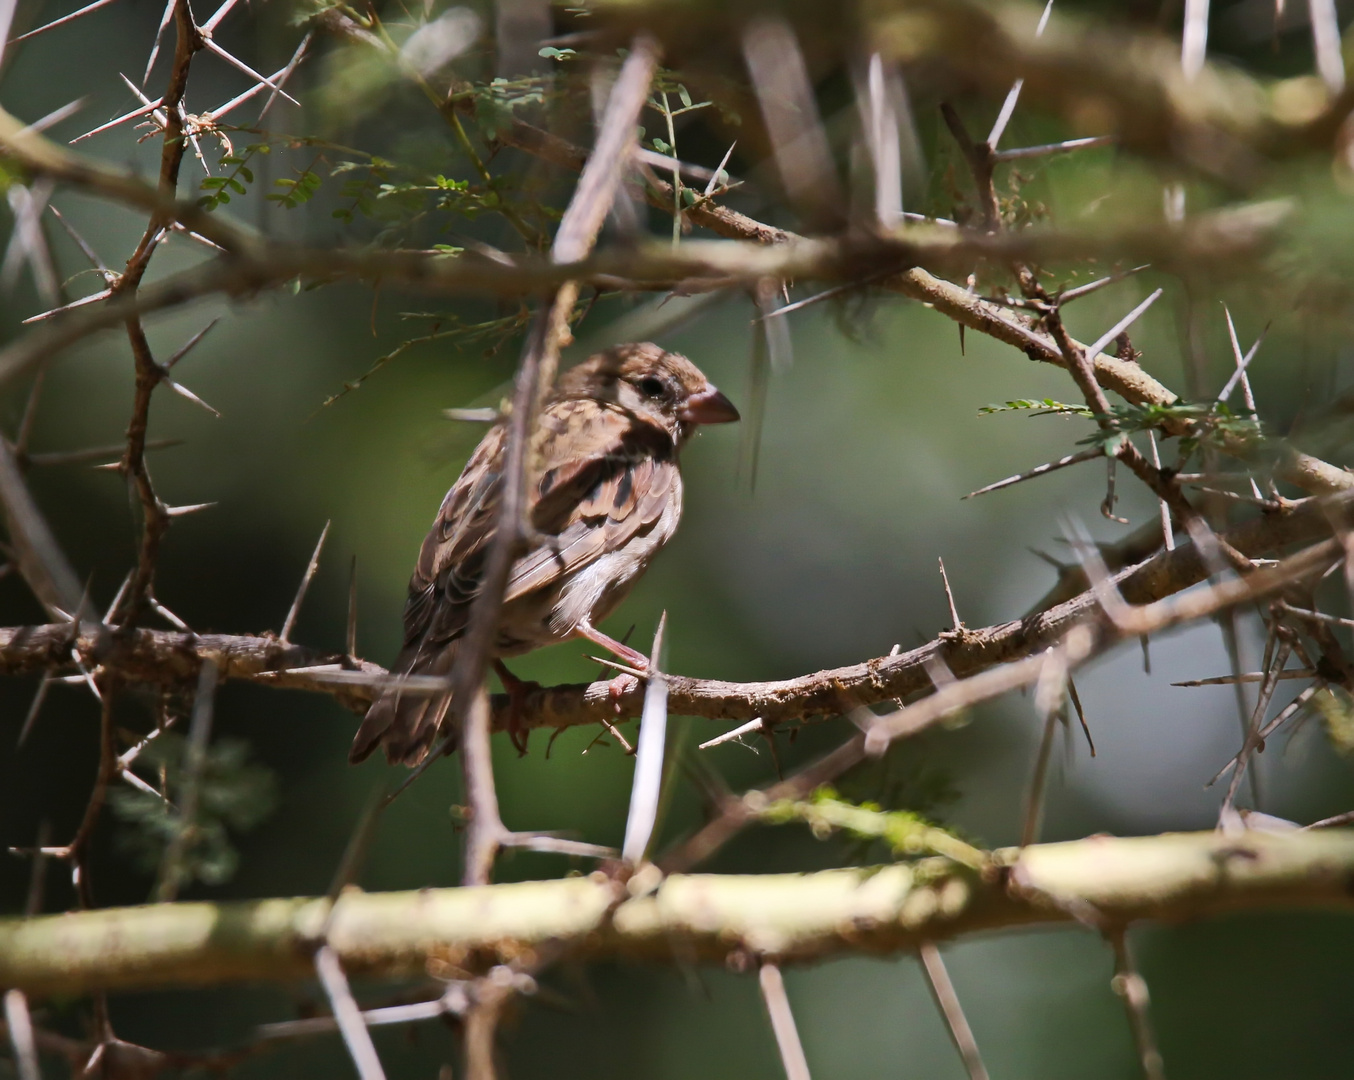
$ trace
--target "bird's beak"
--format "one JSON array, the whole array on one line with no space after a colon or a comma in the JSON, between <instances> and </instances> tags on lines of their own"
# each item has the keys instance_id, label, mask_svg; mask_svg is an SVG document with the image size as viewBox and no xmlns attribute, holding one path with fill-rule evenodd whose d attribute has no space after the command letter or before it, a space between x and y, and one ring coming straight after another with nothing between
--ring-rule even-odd
<instances>
[{"instance_id":1,"label":"bird's beak","mask_svg":"<svg viewBox=\"0 0 1354 1080\"><path fill-rule=\"evenodd\" d=\"M712 385L707 385L706 389L689 397L678 417L684 422L695 424L713 424L733 422L740 420L739 412L728 398Z\"/></svg>"}]
</instances>

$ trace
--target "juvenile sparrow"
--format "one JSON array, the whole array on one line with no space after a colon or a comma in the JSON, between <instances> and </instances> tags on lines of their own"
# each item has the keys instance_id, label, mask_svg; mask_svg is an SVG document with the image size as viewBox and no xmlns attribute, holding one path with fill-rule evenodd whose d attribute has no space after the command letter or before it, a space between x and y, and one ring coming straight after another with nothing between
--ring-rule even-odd
<instances>
[{"instance_id":1,"label":"juvenile sparrow","mask_svg":"<svg viewBox=\"0 0 1354 1080\"><path fill-rule=\"evenodd\" d=\"M643 671L645 657L594 629L619 603L677 527L683 505L678 453L698 425L738 421L738 410L688 359L648 343L621 345L595 355L562 375L543 407L529 448L535 482L528 493L527 514L534 533L511 568L493 651L495 658L516 655L577 636L593 641ZM410 584L404 615L404 644L391 673L444 676L450 673L478 591L497 516L507 438L502 421L483 438L445 499L421 550ZM397 685L381 693L368 709L349 754L355 764L383 744L388 761L414 766L424 759L440 733L451 699L403 694Z\"/></svg>"}]
</instances>

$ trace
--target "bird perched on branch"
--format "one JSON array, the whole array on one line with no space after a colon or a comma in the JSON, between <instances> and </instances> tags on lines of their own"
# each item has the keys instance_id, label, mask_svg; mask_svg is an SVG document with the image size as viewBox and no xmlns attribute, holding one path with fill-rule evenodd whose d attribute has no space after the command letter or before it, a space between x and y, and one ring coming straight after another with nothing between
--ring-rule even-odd
<instances>
[{"instance_id":1,"label":"bird perched on branch","mask_svg":"<svg viewBox=\"0 0 1354 1080\"><path fill-rule=\"evenodd\" d=\"M678 453L699 425L737 421L738 410L689 360L650 343L620 345L592 357L562 375L544 405L530 445L527 519L532 533L511 567L492 651L495 658L516 655L577 636L602 646L638 670L645 671L647 658L594 628L614 609L676 529L683 508ZM392 669L392 674L446 676L451 672L479 588L497 520L508 440L505 422L500 422L483 438L443 502L412 574L404 616L404 646ZM349 760L360 763L380 744L391 762L417 765L440 735L451 697L420 695L396 685L383 691L371 705L353 743ZM495 660L506 683L513 679Z\"/></svg>"}]
</instances>

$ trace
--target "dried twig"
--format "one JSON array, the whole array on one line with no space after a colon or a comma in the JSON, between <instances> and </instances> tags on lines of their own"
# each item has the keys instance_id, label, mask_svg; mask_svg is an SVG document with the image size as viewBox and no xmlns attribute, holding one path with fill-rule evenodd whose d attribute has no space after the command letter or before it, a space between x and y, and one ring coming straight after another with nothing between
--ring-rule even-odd
<instances>
[{"instance_id":1,"label":"dried twig","mask_svg":"<svg viewBox=\"0 0 1354 1080\"><path fill-rule=\"evenodd\" d=\"M330 1001L335 1020L361 1080L384 1080L384 1073L362 1013L352 994L338 956L328 944L324 944L316 952L314 959L315 970Z\"/></svg>"},{"instance_id":2,"label":"dried twig","mask_svg":"<svg viewBox=\"0 0 1354 1080\"><path fill-rule=\"evenodd\" d=\"M327 520L299 585L292 604L283 623L279 638L282 643L288 643L308 588L317 571L322 550L332 522Z\"/></svg>"},{"instance_id":3,"label":"dried twig","mask_svg":"<svg viewBox=\"0 0 1354 1080\"><path fill-rule=\"evenodd\" d=\"M653 834L659 807L659 799L662 785L667 724L667 683L660 667L666 621L665 611L656 629L646 676L647 684L635 758L635 767L621 857L634 866L643 860Z\"/></svg>"},{"instance_id":4,"label":"dried twig","mask_svg":"<svg viewBox=\"0 0 1354 1080\"><path fill-rule=\"evenodd\" d=\"M759 981L783 1065L787 1080L811 1080L808 1064L799 1037L779 966L765 959L759 967Z\"/></svg>"},{"instance_id":5,"label":"dried twig","mask_svg":"<svg viewBox=\"0 0 1354 1080\"><path fill-rule=\"evenodd\" d=\"M10 1040L13 1047L19 1080L41 1080L33 1028L26 997L20 989L10 989L4 995L4 1011Z\"/></svg>"},{"instance_id":6,"label":"dried twig","mask_svg":"<svg viewBox=\"0 0 1354 1080\"><path fill-rule=\"evenodd\" d=\"M1138 1054L1144 1080L1165 1080L1161 1055L1157 1047L1150 1019L1149 997L1146 983L1134 965L1125 927L1119 925L1106 934L1115 952L1116 973L1112 981L1113 990L1124 1000Z\"/></svg>"},{"instance_id":7,"label":"dried twig","mask_svg":"<svg viewBox=\"0 0 1354 1080\"><path fill-rule=\"evenodd\" d=\"M1075 453L996 482L971 492L962 498L967 499L999 490L1036 477L1073 465L1104 457L1104 451L1098 447L1091 449Z\"/></svg>"},{"instance_id":8,"label":"dried twig","mask_svg":"<svg viewBox=\"0 0 1354 1080\"><path fill-rule=\"evenodd\" d=\"M960 1054L971 1080L987 1080L988 1074L980 1055L976 1040L965 1016L940 952L934 942L927 941L920 945L918 952L933 997L944 1018L952 1040Z\"/></svg>"}]
</instances>

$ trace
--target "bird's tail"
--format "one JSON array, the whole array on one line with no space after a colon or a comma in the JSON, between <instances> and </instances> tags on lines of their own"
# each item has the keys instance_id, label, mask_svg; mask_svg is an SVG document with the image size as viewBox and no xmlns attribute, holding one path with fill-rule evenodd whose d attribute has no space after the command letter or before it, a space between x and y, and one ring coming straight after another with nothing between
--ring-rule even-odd
<instances>
[{"instance_id":1,"label":"bird's tail","mask_svg":"<svg viewBox=\"0 0 1354 1080\"><path fill-rule=\"evenodd\" d=\"M451 694L431 695L412 692L396 683L379 693L369 708L357 732L349 754L350 763L356 764L366 759L378 745L383 745L388 762L413 767L422 762L434 744L451 702ZM445 676L451 672L457 650L454 643L431 654L421 650L417 644L403 652L392 668L393 673L410 675Z\"/></svg>"}]
</instances>

